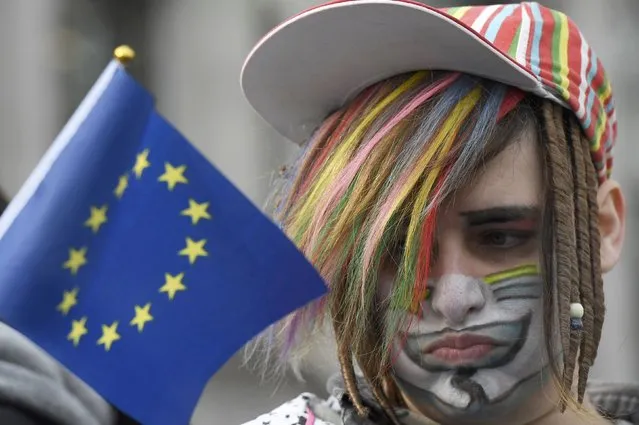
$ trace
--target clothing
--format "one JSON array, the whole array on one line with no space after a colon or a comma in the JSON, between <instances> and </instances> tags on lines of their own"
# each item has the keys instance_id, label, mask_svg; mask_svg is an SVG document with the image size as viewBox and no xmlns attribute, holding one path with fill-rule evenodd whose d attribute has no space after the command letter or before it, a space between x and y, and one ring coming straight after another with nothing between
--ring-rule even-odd
<instances>
[{"instance_id":1,"label":"clothing","mask_svg":"<svg viewBox=\"0 0 639 425\"><path fill-rule=\"evenodd\" d=\"M63 368L59 363L25 337L5 324L0 324L0 424L25 425L115 425L123 423L119 413L83 382Z\"/></svg>"},{"instance_id":2,"label":"clothing","mask_svg":"<svg viewBox=\"0 0 639 425\"><path fill-rule=\"evenodd\" d=\"M363 381L358 382L364 402L370 409L372 413L370 418L359 418L345 393L344 387L340 376L335 376L329 380L329 391L332 395L327 400L323 400L313 394L305 393L290 401L280 406L271 412L260 416L242 425L390 425L390 421L385 418ZM639 385L631 385L604 383L591 383L586 394L600 413L614 421L615 425L639 425ZM436 423L412 413L406 409L397 409L395 413L401 422L406 425L437 425Z\"/></svg>"}]
</instances>

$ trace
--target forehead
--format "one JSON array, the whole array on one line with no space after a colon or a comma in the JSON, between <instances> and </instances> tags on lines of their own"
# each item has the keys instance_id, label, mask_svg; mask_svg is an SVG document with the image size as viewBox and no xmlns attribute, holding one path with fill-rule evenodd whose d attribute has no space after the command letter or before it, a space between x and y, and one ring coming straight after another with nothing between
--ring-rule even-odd
<instances>
[{"instance_id":1,"label":"forehead","mask_svg":"<svg viewBox=\"0 0 639 425\"><path fill-rule=\"evenodd\" d=\"M450 207L461 210L472 210L511 205L535 205L539 203L542 191L542 171L538 153L538 147L534 131L529 129L523 132L501 152L480 169L472 184L460 190L454 197L454 203Z\"/></svg>"}]
</instances>

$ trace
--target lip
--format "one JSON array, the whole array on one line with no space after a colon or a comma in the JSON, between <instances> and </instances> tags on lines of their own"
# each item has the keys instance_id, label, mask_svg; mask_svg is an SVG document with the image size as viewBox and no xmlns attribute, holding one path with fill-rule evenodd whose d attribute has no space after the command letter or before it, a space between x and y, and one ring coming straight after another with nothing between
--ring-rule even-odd
<instances>
[{"instance_id":1,"label":"lip","mask_svg":"<svg viewBox=\"0 0 639 425\"><path fill-rule=\"evenodd\" d=\"M423 354L432 356L449 364L463 364L471 361L478 360L490 353L496 348L508 345L486 336L465 333L460 335L448 335L430 344L423 350Z\"/></svg>"},{"instance_id":2,"label":"lip","mask_svg":"<svg viewBox=\"0 0 639 425\"><path fill-rule=\"evenodd\" d=\"M518 353L526 342L532 316L530 312L516 320L494 322L477 325L458 330L447 328L436 332L407 335L403 349L408 358L414 363L429 372L442 372L466 368L471 369L500 367L511 361Z\"/></svg>"},{"instance_id":3,"label":"lip","mask_svg":"<svg viewBox=\"0 0 639 425\"><path fill-rule=\"evenodd\" d=\"M467 334L455 335L448 335L433 342L424 348L423 353L426 354L430 354L440 349L444 348L462 350L470 348L474 346L483 345L502 346L504 344L497 341L492 338L486 336L470 334L466 333Z\"/></svg>"}]
</instances>

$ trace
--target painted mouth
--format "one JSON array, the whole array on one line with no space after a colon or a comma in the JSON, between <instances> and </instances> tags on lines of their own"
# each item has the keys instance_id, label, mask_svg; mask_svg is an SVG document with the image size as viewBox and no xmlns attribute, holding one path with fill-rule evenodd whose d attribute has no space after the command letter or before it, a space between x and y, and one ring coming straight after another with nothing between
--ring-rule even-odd
<instances>
[{"instance_id":1,"label":"painted mouth","mask_svg":"<svg viewBox=\"0 0 639 425\"><path fill-rule=\"evenodd\" d=\"M450 334L428 345L422 351L423 355L430 356L454 366L462 366L470 362L477 361L488 355L498 347L506 347L510 344L486 336L469 333L463 333L459 335Z\"/></svg>"},{"instance_id":2,"label":"painted mouth","mask_svg":"<svg viewBox=\"0 0 639 425\"><path fill-rule=\"evenodd\" d=\"M473 327L458 331L446 330L434 334L414 335L408 335L404 349L407 356L414 362L426 370L433 372L463 369L496 368L505 365L515 357L525 343L531 319L530 313L519 320L510 322L499 322Z\"/></svg>"}]
</instances>

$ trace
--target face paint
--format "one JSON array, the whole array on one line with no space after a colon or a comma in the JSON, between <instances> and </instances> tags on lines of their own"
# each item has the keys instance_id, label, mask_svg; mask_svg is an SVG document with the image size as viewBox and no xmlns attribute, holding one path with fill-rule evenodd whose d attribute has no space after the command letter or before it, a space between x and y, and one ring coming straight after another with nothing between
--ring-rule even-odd
<instances>
[{"instance_id":1,"label":"face paint","mask_svg":"<svg viewBox=\"0 0 639 425\"><path fill-rule=\"evenodd\" d=\"M438 415L463 420L479 413L486 419L502 415L542 386L547 374L548 358L543 341L542 281L536 266L526 265L480 278L458 275L445 275L430 285L430 290L422 304L423 314L412 317L411 324L403 336L404 344L397 343L393 371L398 384L407 397L417 405L434 407Z\"/></svg>"}]
</instances>

